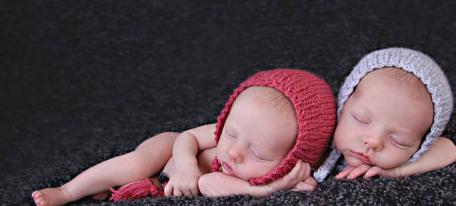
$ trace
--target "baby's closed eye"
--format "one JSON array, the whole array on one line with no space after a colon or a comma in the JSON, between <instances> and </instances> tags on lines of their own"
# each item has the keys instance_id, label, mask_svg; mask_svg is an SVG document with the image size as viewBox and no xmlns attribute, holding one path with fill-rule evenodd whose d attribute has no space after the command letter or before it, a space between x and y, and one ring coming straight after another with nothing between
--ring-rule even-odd
<instances>
[{"instance_id":1,"label":"baby's closed eye","mask_svg":"<svg viewBox=\"0 0 456 206\"><path fill-rule=\"evenodd\" d=\"M400 148L406 148L414 146L408 142L402 137L395 135L389 135L388 138L391 143L396 146Z\"/></svg>"},{"instance_id":2,"label":"baby's closed eye","mask_svg":"<svg viewBox=\"0 0 456 206\"><path fill-rule=\"evenodd\" d=\"M361 115L352 113L351 115L354 120L358 123L364 126L368 126L370 123L369 119Z\"/></svg>"},{"instance_id":3,"label":"baby's closed eye","mask_svg":"<svg viewBox=\"0 0 456 206\"><path fill-rule=\"evenodd\" d=\"M254 149L249 149L249 155L254 159L257 161L264 162L268 161L272 161L272 159L258 152L253 150Z\"/></svg>"}]
</instances>

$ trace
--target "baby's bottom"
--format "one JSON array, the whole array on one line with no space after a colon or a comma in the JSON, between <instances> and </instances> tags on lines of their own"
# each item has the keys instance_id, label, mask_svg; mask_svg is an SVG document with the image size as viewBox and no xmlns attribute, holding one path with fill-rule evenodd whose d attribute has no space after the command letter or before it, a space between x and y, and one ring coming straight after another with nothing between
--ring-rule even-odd
<instances>
[{"instance_id":1,"label":"baby's bottom","mask_svg":"<svg viewBox=\"0 0 456 206\"><path fill-rule=\"evenodd\" d=\"M124 184L150 177L160 172L170 158L172 153L172 146L179 133L168 132L159 134L142 142L134 151L102 162L86 170L64 185L58 188L49 188L34 192L32 195L37 205L60 205L80 199L86 196L96 194L108 190L110 187L124 185Z\"/></svg>"}]
</instances>

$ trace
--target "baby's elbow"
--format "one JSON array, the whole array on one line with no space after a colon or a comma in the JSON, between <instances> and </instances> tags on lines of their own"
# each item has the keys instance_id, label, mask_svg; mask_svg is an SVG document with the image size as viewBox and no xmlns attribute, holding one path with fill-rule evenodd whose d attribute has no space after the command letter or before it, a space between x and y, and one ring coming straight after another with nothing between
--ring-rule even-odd
<instances>
[{"instance_id":1,"label":"baby's elbow","mask_svg":"<svg viewBox=\"0 0 456 206\"><path fill-rule=\"evenodd\" d=\"M449 149L449 153L452 154L453 154L452 162L450 163L452 163L456 162L456 146L452 140L446 137L442 137L438 139L442 142L444 142L441 144L445 144L452 149Z\"/></svg>"}]
</instances>

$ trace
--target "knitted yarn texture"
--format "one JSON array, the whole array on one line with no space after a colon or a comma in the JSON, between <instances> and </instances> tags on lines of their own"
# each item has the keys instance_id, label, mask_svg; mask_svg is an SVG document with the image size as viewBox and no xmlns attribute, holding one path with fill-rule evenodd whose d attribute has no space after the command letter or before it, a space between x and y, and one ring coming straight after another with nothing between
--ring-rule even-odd
<instances>
[{"instance_id":1,"label":"knitted yarn texture","mask_svg":"<svg viewBox=\"0 0 456 206\"><path fill-rule=\"evenodd\" d=\"M298 131L295 143L293 147L279 165L263 176L249 179L249 183L253 185L266 184L283 176L291 170L299 159L315 167L317 162L328 148L335 124L336 118L336 110L335 99L329 86L324 80L309 72L301 70L289 69L274 69L260 72L252 76L245 81L236 89L230 97L218 118L215 133L215 139L218 143L220 137L226 120L234 102L241 92L249 87L256 86L260 86L273 88L284 94L289 100L293 106L297 119ZM212 167L213 171L218 171L220 165L216 159L215 159Z\"/></svg>"},{"instance_id":2,"label":"knitted yarn texture","mask_svg":"<svg viewBox=\"0 0 456 206\"><path fill-rule=\"evenodd\" d=\"M338 107L337 114L339 119L342 110L346 101L353 92L355 88L365 75L372 71L386 67L395 67L410 72L416 76L426 87L431 96L434 108L434 112L433 123L428 134L425 137L420 147L408 162L416 161L442 133L446 126L450 118L453 107L453 97L449 83L445 75L439 66L432 58L427 55L415 50L404 48L387 48L371 52L363 57L346 78L344 83L339 92L338 99ZM327 160L313 175L318 181L322 181L332 169L341 155L333 144L332 150Z\"/></svg>"}]
</instances>

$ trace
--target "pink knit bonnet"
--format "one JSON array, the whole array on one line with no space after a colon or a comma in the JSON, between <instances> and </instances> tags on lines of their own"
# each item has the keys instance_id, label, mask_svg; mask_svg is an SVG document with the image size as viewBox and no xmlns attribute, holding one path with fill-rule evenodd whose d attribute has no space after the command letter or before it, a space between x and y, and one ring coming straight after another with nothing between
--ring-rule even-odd
<instances>
[{"instance_id":1,"label":"pink knit bonnet","mask_svg":"<svg viewBox=\"0 0 456 206\"><path fill-rule=\"evenodd\" d=\"M235 100L243 90L249 87L256 86L260 86L273 88L279 91L288 98L294 108L297 119L298 127L298 131L295 144L283 160L273 169L263 176L250 178L248 183L255 185L266 184L283 176L291 170L299 159L310 164L314 168L320 158L327 149L330 141L336 121L336 108L335 99L329 86L324 80L309 72L301 70L291 69L274 69L256 73L245 81L241 83L239 87L235 89L218 118L215 133L215 141L218 142L228 115ZM215 158L212 165L212 171L219 171L221 165Z\"/></svg>"}]
</instances>

